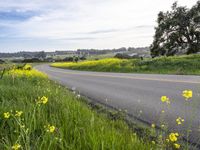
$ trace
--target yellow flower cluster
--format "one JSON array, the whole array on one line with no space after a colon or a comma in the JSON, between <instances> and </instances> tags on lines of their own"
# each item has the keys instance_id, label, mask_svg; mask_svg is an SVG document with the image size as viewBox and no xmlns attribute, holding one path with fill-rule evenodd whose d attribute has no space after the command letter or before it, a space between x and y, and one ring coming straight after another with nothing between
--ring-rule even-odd
<instances>
[{"instance_id":1,"label":"yellow flower cluster","mask_svg":"<svg viewBox=\"0 0 200 150\"><path fill-rule=\"evenodd\" d=\"M79 68L81 67L96 66L100 64L103 66L109 66L107 65L111 66L119 64L127 63L129 61L127 60L123 59L125 60L114 58L105 58L107 59L95 60L91 60L79 62L78 63L72 62L56 63L51 64L52 67L66 68L75 67L79 67ZM129 65L131 66L125 66L128 67L132 68L134 66Z\"/></svg>"},{"instance_id":2,"label":"yellow flower cluster","mask_svg":"<svg viewBox=\"0 0 200 150\"><path fill-rule=\"evenodd\" d=\"M16 144L12 146L12 149L15 150L19 150L21 147L21 145L20 145L16 143Z\"/></svg>"},{"instance_id":3,"label":"yellow flower cluster","mask_svg":"<svg viewBox=\"0 0 200 150\"><path fill-rule=\"evenodd\" d=\"M21 111L16 111L16 112L15 116L18 117L19 117L24 113Z\"/></svg>"},{"instance_id":4,"label":"yellow flower cluster","mask_svg":"<svg viewBox=\"0 0 200 150\"><path fill-rule=\"evenodd\" d=\"M179 126L180 125L184 122L184 119L180 117L179 116L176 120L176 122Z\"/></svg>"},{"instance_id":5,"label":"yellow flower cluster","mask_svg":"<svg viewBox=\"0 0 200 150\"><path fill-rule=\"evenodd\" d=\"M176 142L178 139L179 134L177 133L170 133L169 136L169 140L172 142Z\"/></svg>"},{"instance_id":6,"label":"yellow flower cluster","mask_svg":"<svg viewBox=\"0 0 200 150\"><path fill-rule=\"evenodd\" d=\"M170 104L170 101L168 97L166 96L162 96L161 99L162 102L165 103Z\"/></svg>"},{"instance_id":7,"label":"yellow flower cluster","mask_svg":"<svg viewBox=\"0 0 200 150\"><path fill-rule=\"evenodd\" d=\"M44 97L38 99L37 103L40 104L46 104L48 102L48 98L46 96L42 96Z\"/></svg>"},{"instance_id":8,"label":"yellow flower cluster","mask_svg":"<svg viewBox=\"0 0 200 150\"><path fill-rule=\"evenodd\" d=\"M180 144L175 143L174 146L177 150L178 149L180 148Z\"/></svg>"},{"instance_id":9,"label":"yellow flower cluster","mask_svg":"<svg viewBox=\"0 0 200 150\"><path fill-rule=\"evenodd\" d=\"M17 111L15 112L17 113L13 114L9 112L7 112L3 113L3 115L4 119L8 119L12 116L10 115L17 117L22 117L20 116L24 113L21 111Z\"/></svg>"},{"instance_id":10,"label":"yellow flower cluster","mask_svg":"<svg viewBox=\"0 0 200 150\"><path fill-rule=\"evenodd\" d=\"M56 127L52 125L47 125L49 126L45 126L47 132L53 133L55 131Z\"/></svg>"},{"instance_id":11,"label":"yellow flower cluster","mask_svg":"<svg viewBox=\"0 0 200 150\"><path fill-rule=\"evenodd\" d=\"M183 97L187 100L188 100L193 97L193 93L192 90L184 90L182 94Z\"/></svg>"},{"instance_id":12,"label":"yellow flower cluster","mask_svg":"<svg viewBox=\"0 0 200 150\"><path fill-rule=\"evenodd\" d=\"M10 112L5 112L3 115L5 119L9 119L11 115Z\"/></svg>"},{"instance_id":13,"label":"yellow flower cluster","mask_svg":"<svg viewBox=\"0 0 200 150\"><path fill-rule=\"evenodd\" d=\"M47 75L34 69L30 70L15 69L13 69L8 72L8 73L14 76L21 77L36 77L47 78Z\"/></svg>"}]
</instances>

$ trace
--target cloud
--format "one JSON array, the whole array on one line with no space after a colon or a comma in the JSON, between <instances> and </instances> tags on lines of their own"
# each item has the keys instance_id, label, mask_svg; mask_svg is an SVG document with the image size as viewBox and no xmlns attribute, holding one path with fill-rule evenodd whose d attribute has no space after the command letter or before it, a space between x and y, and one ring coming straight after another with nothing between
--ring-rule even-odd
<instances>
[{"instance_id":1,"label":"cloud","mask_svg":"<svg viewBox=\"0 0 200 150\"><path fill-rule=\"evenodd\" d=\"M37 50L41 48L52 49L65 49L70 48L74 49L79 48L110 48L126 46L126 47L133 46L146 46L150 45L153 39L154 29L156 22L157 15L160 10L169 10L174 0L155 0L151 1L141 0L84 0L34 0L30 1L26 0L5 0L0 2L0 42L3 49L13 50L18 49L24 49ZM191 6L197 1L195 0L179 0L180 4Z\"/></svg>"}]
</instances>

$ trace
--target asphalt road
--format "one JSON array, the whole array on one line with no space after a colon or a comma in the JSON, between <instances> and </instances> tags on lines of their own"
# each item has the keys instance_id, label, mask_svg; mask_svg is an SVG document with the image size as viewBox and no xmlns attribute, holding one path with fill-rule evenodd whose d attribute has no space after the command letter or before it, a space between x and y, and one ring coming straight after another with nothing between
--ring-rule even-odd
<instances>
[{"instance_id":1,"label":"asphalt road","mask_svg":"<svg viewBox=\"0 0 200 150\"><path fill-rule=\"evenodd\" d=\"M188 129L192 129L189 139L193 142L200 143L200 77L196 76L170 75L139 74L125 73L102 73L96 72L78 71L63 69L49 67L48 65L40 65L35 68L46 73L53 80L57 81L63 85L67 86L69 88L75 89L80 92L80 94L86 95L94 100L105 104L112 107L117 108L124 110L127 110L128 114L138 118L145 122L150 123L148 124L155 123L158 127L162 124L167 124L168 128L172 131L177 131L186 135ZM188 89L193 90L193 98L189 101L185 101L182 95L182 91ZM170 107L162 103L159 98L164 95L169 97L171 101ZM176 119L180 117L184 118L185 122L181 125L177 126L176 123ZM161 110L165 110L165 114L161 114Z\"/></svg>"}]
</instances>

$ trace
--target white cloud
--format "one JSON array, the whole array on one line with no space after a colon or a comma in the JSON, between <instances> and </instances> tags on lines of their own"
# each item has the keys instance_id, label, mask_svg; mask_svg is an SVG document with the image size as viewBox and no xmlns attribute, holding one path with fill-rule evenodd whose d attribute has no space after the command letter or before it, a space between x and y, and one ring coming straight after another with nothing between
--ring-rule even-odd
<instances>
[{"instance_id":1,"label":"white cloud","mask_svg":"<svg viewBox=\"0 0 200 150\"><path fill-rule=\"evenodd\" d=\"M14 34L3 34L7 39L14 38L17 40L12 43L17 43L18 40L23 41L23 39L32 39L32 44L16 44L17 49L26 49L28 48L32 50L40 48L52 49L83 48L110 48L126 46L147 46L152 42L153 38L155 22L157 15L160 10L169 10L174 0L154 0L150 1L144 0L73 0L34 0L30 1L26 0L8 0L6 1L0 0L0 11L6 11L13 10L26 13L27 11L31 11L35 13L33 17L24 21L20 21L13 24L12 21L8 22L0 23L0 27L3 24L12 28ZM179 5L186 5L190 7L196 3L196 0L179 0ZM9 45L4 44L4 49L10 49ZM48 44L48 42L53 42L55 44ZM42 44L41 41L45 41Z\"/></svg>"}]
</instances>

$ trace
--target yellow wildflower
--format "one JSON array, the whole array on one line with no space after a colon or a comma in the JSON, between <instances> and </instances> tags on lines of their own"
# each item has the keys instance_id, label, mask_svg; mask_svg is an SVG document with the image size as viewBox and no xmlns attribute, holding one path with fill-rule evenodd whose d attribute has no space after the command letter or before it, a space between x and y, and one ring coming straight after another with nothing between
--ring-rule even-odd
<instances>
[{"instance_id":1,"label":"yellow wildflower","mask_svg":"<svg viewBox=\"0 0 200 150\"><path fill-rule=\"evenodd\" d=\"M56 127L52 125L48 125L47 128L47 130L45 131L52 133L54 132L56 128L54 128Z\"/></svg>"},{"instance_id":2,"label":"yellow wildflower","mask_svg":"<svg viewBox=\"0 0 200 150\"><path fill-rule=\"evenodd\" d=\"M162 95L161 100L163 103L167 102L165 103L170 104L170 100L169 99L167 96L163 96Z\"/></svg>"},{"instance_id":3,"label":"yellow wildflower","mask_svg":"<svg viewBox=\"0 0 200 150\"><path fill-rule=\"evenodd\" d=\"M180 135L177 133L170 133L169 137L170 141L175 142L177 141L177 137Z\"/></svg>"},{"instance_id":4,"label":"yellow wildflower","mask_svg":"<svg viewBox=\"0 0 200 150\"><path fill-rule=\"evenodd\" d=\"M11 118L10 117L10 113L8 112L6 112L3 114L5 119Z\"/></svg>"},{"instance_id":5,"label":"yellow wildflower","mask_svg":"<svg viewBox=\"0 0 200 150\"><path fill-rule=\"evenodd\" d=\"M192 90L184 90L182 94L183 97L187 100L193 97L193 93Z\"/></svg>"},{"instance_id":6,"label":"yellow wildflower","mask_svg":"<svg viewBox=\"0 0 200 150\"><path fill-rule=\"evenodd\" d=\"M160 111L163 113L165 113L165 110Z\"/></svg>"},{"instance_id":7,"label":"yellow wildflower","mask_svg":"<svg viewBox=\"0 0 200 150\"><path fill-rule=\"evenodd\" d=\"M152 124L151 127L154 128L155 128L155 124Z\"/></svg>"},{"instance_id":8,"label":"yellow wildflower","mask_svg":"<svg viewBox=\"0 0 200 150\"><path fill-rule=\"evenodd\" d=\"M176 120L177 124L180 125L184 122L184 121L185 120L180 117L179 116Z\"/></svg>"},{"instance_id":9,"label":"yellow wildflower","mask_svg":"<svg viewBox=\"0 0 200 150\"><path fill-rule=\"evenodd\" d=\"M17 144L16 144L12 146L12 149L17 150L21 148L21 145Z\"/></svg>"},{"instance_id":10,"label":"yellow wildflower","mask_svg":"<svg viewBox=\"0 0 200 150\"><path fill-rule=\"evenodd\" d=\"M174 146L177 150L178 149L180 148L180 144L175 143Z\"/></svg>"},{"instance_id":11,"label":"yellow wildflower","mask_svg":"<svg viewBox=\"0 0 200 150\"><path fill-rule=\"evenodd\" d=\"M41 98L40 97L37 103L40 104L46 104L48 102L48 98L44 96Z\"/></svg>"},{"instance_id":12,"label":"yellow wildflower","mask_svg":"<svg viewBox=\"0 0 200 150\"><path fill-rule=\"evenodd\" d=\"M19 117L24 113L21 111L16 111L16 112L15 116L18 117Z\"/></svg>"},{"instance_id":13,"label":"yellow wildflower","mask_svg":"<svg viewBox=\"0 0 200 150\"><path fill-rule=\"evenodd\" d=\"M48 98L44 96L41 98L41 102L44 104L46 104L48 102Z\"/></svg>"},{"instance_id":14,"label":"yellow wildflower","mask_svg":"<svg viewBox=\"0 0 200 150\"><path fill-rule=\"evenodd\" d=\"M162 102L166 102L168 99L168 97L166 96L162 96L161 99Z\"/></svg>"}]
</instances>

